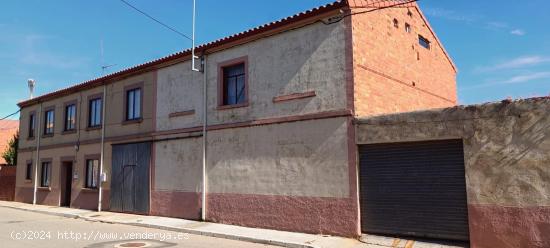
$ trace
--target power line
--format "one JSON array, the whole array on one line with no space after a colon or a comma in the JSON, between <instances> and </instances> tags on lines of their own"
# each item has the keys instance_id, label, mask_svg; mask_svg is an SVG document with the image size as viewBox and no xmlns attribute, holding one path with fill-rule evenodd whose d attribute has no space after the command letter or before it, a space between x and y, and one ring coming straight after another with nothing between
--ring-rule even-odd
<instances>
[{"instance_id":1,"label":"power line","mask_svg":"<svg viewBox=\"0 0 550 248\"><path fill-rule=\"evenodd\" d=\"M152 20L168 29L185 38L192 41L193 39L172 27L164 23L150 15L134 6L128 2L124 0L119 0L131 8L135 10Z\"/></svg>"},{"instance_id":2,"label":"power line","mask_svg":"<svg viewBox=\"0 0 550 248\"><path fill-rule=\"evenodd\" d=\"M16 112L4 117L0 119L0 121L3 120L4 120L14 115L18 114L21 110L20 110L16 111Z\"/></svg>"}]
</instances>

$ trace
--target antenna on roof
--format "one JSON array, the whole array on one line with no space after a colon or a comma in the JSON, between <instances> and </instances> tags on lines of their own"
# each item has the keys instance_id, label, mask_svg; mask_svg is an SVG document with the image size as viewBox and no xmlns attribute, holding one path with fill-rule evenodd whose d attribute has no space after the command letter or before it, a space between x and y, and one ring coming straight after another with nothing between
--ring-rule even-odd
<instances>
[{"instance_id":1,"label":"antenna on roof","mask_svg":"<svg viewBox=\"0 0 550 248\"><path fill-rule=\"evenodd\" d=\"M196 13L196 0L193 0L193 10L192 29L192 67L192 71L196 71L199 72L200 70L196 68L196 64L195 62L199 57L195 55L195 39Z\"/></svg>"},{"instance_id":2,"label":"antenna on roof","mask_svg":"<svg viewBox=\"0 0 550 248\"><path fill-rule=\"evenodd\" d=\"M110 68L111 67L116 66L116 64L106 65L105 66L104 57L104 52L103 39L101 39L100 42L101 61L102 76L106 75L105 74L106 69Z\"/></svg>"},{"instance_id":3,"label":"antenna on roof","mask_svg":"<svg viewBox=\"0 0 550 248\"><path fill-rule=\"evenodd\" d=\"M28 86L30 93L30 99L33 99L33 96L35 85L36 84L34 79L28 79Z\"/></svg>"}]
</instances>

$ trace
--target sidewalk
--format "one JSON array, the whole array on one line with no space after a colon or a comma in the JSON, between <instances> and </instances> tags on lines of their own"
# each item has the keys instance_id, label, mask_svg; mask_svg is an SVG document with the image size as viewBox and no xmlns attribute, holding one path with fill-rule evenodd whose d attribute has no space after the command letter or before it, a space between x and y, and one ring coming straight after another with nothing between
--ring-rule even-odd
<instances>
[{"instance_id":1,"label":"sidewalk","mask_svg":"<svg viewBox=\"0 0 550 248\"><path fill-rule=\"evenodd\" d=\"M344 248L373 248L396 247L416 248L457 247L438 244L395 239L369 235L362 238L362 240L367 240L369 244L364 243L354 239L280 231L264 229L252 228L221 224L187 220L154 216L147 216L106 212L99 212L88 210L76 209L38 205L15 202L0 201L0 207L4 207L70 218L78 218L84 220L152 228L227 239L244 241L263 244L268 244L294 248L329 248L333 247Z\"/></svg>"}]
</instances>

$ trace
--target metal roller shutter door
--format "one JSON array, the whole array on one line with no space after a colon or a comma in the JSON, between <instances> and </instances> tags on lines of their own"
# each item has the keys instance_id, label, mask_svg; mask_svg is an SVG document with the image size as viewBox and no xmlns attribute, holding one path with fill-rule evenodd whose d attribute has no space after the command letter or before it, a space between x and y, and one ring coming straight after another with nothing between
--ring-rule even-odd
<instances>
[{"instance_id":1,"label":"metal roller shutter door","mask_svg":"<svg viewBox=\"0 0 550 248\"><path fill-rule=\"evenodd\" d=\"M360 163L360 186L361 224L362 232L367 233L394 235L399 235L468 241L469 237L464 162L463 144L461 140L436 141L359 145Z\"/></svg>"}]
</instances>

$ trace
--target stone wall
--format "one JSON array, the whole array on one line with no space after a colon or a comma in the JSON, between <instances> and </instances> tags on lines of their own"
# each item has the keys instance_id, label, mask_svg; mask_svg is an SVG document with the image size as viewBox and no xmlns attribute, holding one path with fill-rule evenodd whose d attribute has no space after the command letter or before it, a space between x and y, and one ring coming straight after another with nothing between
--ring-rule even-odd
<instances>
[{"instance_id":1,"label":"stone wall","mask_svg":"<svg viewBox=\"0 0 550 248\"><path fill-rule=\"evenodd\" d=\"M550 247L550 177L550 98L536 98L532 99L475 105L380 116L357 120L357 143L362 144L462 138L464 143L465 163L469 215L470 239L472 247Z\"/></svg>"}]
</instances>

